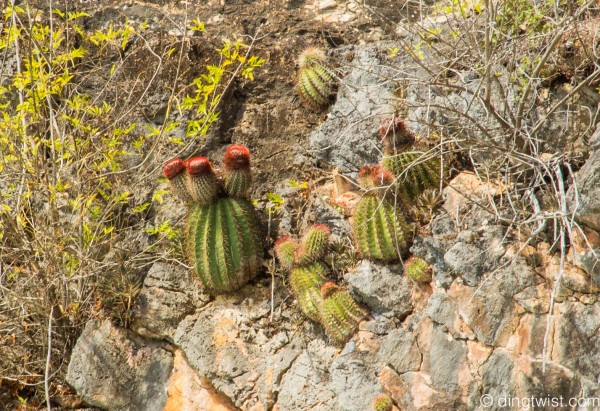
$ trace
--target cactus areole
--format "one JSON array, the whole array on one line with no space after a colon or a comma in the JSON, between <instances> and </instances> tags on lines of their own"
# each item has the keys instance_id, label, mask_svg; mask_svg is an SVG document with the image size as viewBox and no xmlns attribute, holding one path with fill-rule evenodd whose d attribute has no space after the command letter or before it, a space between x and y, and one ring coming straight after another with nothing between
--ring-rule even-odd
<instances>
[{"instance_id":1,"label":"cactus areole","mask_svg":"<svg viewBox=\"0 0 600 411\"><path fill-rule=\"evenodd\" d=\"M214 171L213 166L206 157L192 157L186 161L176 158L165 163L164 173L170 182L172 190L176 195L186 202L189 208L186 231L186 245L189 262L198 276L209 292L218 293L235 291L257 275L260 271L262 264L263 248L259 221L253 206L246 198L251 178L250 171L250 153L246 147L239 145L233 145L227 148L220 175Z\"/></svg>"}]
</instances>

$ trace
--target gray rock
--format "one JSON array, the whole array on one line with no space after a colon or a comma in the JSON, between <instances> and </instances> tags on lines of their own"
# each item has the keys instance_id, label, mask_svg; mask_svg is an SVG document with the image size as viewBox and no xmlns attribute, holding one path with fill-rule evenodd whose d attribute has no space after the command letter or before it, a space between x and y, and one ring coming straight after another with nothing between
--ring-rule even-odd
<instances>
[{"instance_id":1,"label":"gray rock","mask_svg":"<svg viewBox=\"0 0 600 411\"><path fill-rule=\"evenodd\" d=\"M282 377L277 402L279 409L284 410L296 411L305 410L308 405L312 409L325 411L327 410L336 409L336 393L332 390L327 383L329 379L328 369L334 354L331 350L320 345L311 343L308 348L299 355Z\"/></svg>"},{"instance_id":2,"label":"gray rock","mask_svg":"<svg viewBox=\"0 0 600 411\"><path fill-rule=\"evenodd\" d=\"M479 280L485 269L487 264L486 252L474 245L462 242L458 242L447 251L444 255L444 260L450 269L454 271L454 276L459 276L464 279L465 283L471 286L476 286L479 282Z\"/></svg>"},{"instance_id":3,"label":"gray rock","mask_svg":"<svg viewBox=\"0 0 600 411\"><path fill-rule=\"evenodd\" d=\"M554 361L573 370L591 381L600 381L600 370L598 366L600 362L600 335L597 331L600 327L600 304L586 305L574 302L564 302L559 305L559 314L556 320L554 338L553 357Z\"/></svg>"},{"instance_id":4,"label":"gray rock","mask_svg":"<svg viewBox=\"0 0 600 411\"><path fill-rule=\"evenodd\" d=\"M348 283L350 291L377 313L388 313L402 319L412 311L411 294L412 283L405 277L400 274L401 268L397 266L398 273L393 272L390 268L372 262L368 260L364 260L349 273L344 276Z\"/></svg>"},{"instance_id":5,"label":"gray rock","mask_svg":"<svg viewBox=\"0 0 600 411\"><path fill-rule=\"evenodd\" d=\"M377 353L377 363L385 364L391 367L398 373L402 373L410 371L418 371L421 365L422 355L417 344L415 336L411 333L402 328L398 328L393 330L381 339L380 349Z\"/></svg>"},{"instance_id":6,"label":"gray rock","mask_svg":"<svg viewBox=\"0 0 600 411\"><path fill-rule=\"evenodd\" d=\"M380 146L376 134L382 119L394 114L394 83L386 80L394 76L391 69L383 66L377 56L378 50L376 46L356 47L354 60L350 64L350 70L340 86L336 102L331 108L326 121L309 135L309 142L315 155L344 172L356 171L364 165L377 162L380 156Z\"/></svg>"},{"instance_id":7,"label":"gray rock","mask_svg":"<svg viewBox=\"0 0 600 411\"><path fill-rule=\"evenodd\" d=\"M374 396L380 391L376 372L367 361L360 359L345 350L334 360L331 369L331 385L332 389L336 394L338 410L358 411L368 409ZM352 345L348 344L346 348Z\"/></svg>"},{"instance_id":8,"label":"gray rock","mask_svg":"<svg viewBox=\"0 0 600 411\"><path fill-rule=\"evenodd\" d=\"M167 388L173 365L173 355L157 343L143 339L123 329L115 327L107 320L101 323L93 320L88 322L73 350L67 372L66 381L76 389L88 404L109 410L162 410L167 398Z\"/></svg>"},{"instance_id":9,"label":"gray rock","mask_svg":"<svg viewBox=\"0 0 600 411\"><path fill-rule=\"evenodd\" d=\"M134 315L133 328L142 334L151 335L172 340L175 330L182 319L204 305L209 300L209 296L202 293L202 286L192 278L190 271L180 266L158 262L150 268L145 278L143 287L138 298L138 303Z\"/></svg>"},{"instance_id":10,"label":"gray rock","mask_svg":"<svg viewBox=\"0 0 600 411\"><path fill-rule=\"evenodd\" d=\"M480 369L482 391L482 395L487 395L496 400L500 398L506 398L514 394L513 373L513 368L515 367L514 358L510 353L503 349L496 349ZM499 407L493 407L490 409L502 409Z\"/></svg>"},{"instance_id":11,"label":"gray rock","mask_svg":"<svg viewBox=\"0 0 600 411\"><path fill-rule=\"evenodd\" d=\"M451 296L458 301L462 301L458 305L458 310L460 315L463 320L475 334L478 340L490 346L497 346L506 344L512 332L515 330L518 323L516 303L512 298L502 295L500 291L501 285L493 277L485 280L473 296L474 289L465 289L466 292Z\"/></svg>"},{"instance_id":12,"label":"gray rock","mask_svg":"<svg viewBox=\"0 0 600 411\"><path fill-rule=\"evenodd\" d=\"M425 314L431 318L433 322L442 326L451 334L456 338L464 338L464 337L460 329L461 320L458 312L458 308L455 301L444 292L440 291L435 291L429 299L426 309L424 310Z\"/></svg>"},{"instance_id":13,"label":"gray rock","mask_svg":"<svg viewBox=\"0 0 600 411\"><path fill-rule=\"evenodd\" d=\"M424 354L422 370L430 374L433 388L437 390L450 394L458 394L460 390L460 385L458 380L459 370L461 366L466 360L467 349L464 341L448 338L448 334L440 327L434 325L431 336L430 350Z\"/></svg>"},{"instance_id":14,"label":"gray rock","mask_svg":"<svg viewBox=\"0 0 600 411\"><path fill-rule=\"evenodd\" d=\"M595 150L591 155L582 168L576 173L575 182L569 189L567 193L567 201L570 212L575 212L575 220L597 231L600 231L600 150Z\"/></svg>"}]
</instances>

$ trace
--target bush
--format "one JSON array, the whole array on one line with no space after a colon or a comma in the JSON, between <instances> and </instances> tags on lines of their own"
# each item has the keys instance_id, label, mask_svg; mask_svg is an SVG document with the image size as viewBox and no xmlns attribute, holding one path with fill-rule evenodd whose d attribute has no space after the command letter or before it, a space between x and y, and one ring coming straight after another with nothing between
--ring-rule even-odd
<instances>
[{"instance_id":1,"label":"bush","mask_svg":"<svg viewBox=\"0 0 600 411\"><path fill-rule=\"evenodd\" d=\"M125 22L90 31L83 28L87 13L52 10L48 18L40 18L28 5L8 5L0 25L0 50L3 62L0 74L0 197L0 385L9 383L19 396L25 386L35 402L53 395L65 372L70 350L85 322L92 316L106 316L127 327L135 297L140 289L146 269L155 259L168 257L175 247L165 248L177 232L167 220L149 228L154 206L162 201L166 191L159 183L157 170L165 158L202 143L209 129L219 117L219 102L236 78L253 80L253 70L264 61L250 54L251 48L240 41L225 43L215 54L219 63L203 66L205 72L191 78L183 73L181 57L190 47L190 37L165 43L154 41L146 31L146 23ZM159 122L142 124L131 120L141 109L152 87L168 87L167 108ZM141 56L152 56L155 66L134 67L131 62ZM195 36L204 36L204 25L197 20L188 23ZM172 112L178 113L186 124L172 119ZM169 84L158 74L170 72ZM146 194L139 187L149 187Z\"/></svg>"}]
</instances>

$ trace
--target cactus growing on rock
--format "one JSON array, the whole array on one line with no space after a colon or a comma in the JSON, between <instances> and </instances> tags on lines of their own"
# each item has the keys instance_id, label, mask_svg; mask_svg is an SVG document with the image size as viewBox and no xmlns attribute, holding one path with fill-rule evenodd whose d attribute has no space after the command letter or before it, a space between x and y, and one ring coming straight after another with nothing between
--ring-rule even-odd
<instances>
[{"instance_id":1,"label":"cactus growing on rock","mask_svg":"<svg viewBox=\"0 0 600 411\"><path fill-rule=\"evenodd\" d=\"M326 291L332 287L340 288L327 280L325 267L319 262L325 255L329 247L329 230L323 224L315 224L308 229L300 242L294 240L288 237L282 237L276 242L275 249L278 258L282 265L290 271L289 280L293 292L303 313L310 319L321 323L333 339L339 343L345 342L355 330L359 322L366 314L352 298L347 291L340 289L330 293ZM327 289L322 289L326 284L329 284Z\"/></svg>"},{"instance_id":2,"label":"cactus growing on rock","mask_svg":"<svg viewBox=\"0 0 600 411\"><path fill-rule=\"evenodd\" d=\"M350 336L354 333L358 326L360 321L366 316L366 312L356 303L348 291L338 286L332 282L325 282L321 288L321 303L319 307L319 314L321 322L333 339L340 343L347 341Z\"/></svg>"},{"instance_id":3,"label":"cactus growing on rock","mask_svg":"<svg viewBox=\"0 0 600 411\"><path fill-rule=\"evenodd\" d=\"M373 411L392 411L393 407L393 403L392 400L387 394L381 393L376 396L373 400L373 405L372 407Z\"/></svg>"},{"instance_id":4,"label":"cactus growing on rock","mask_svg":"<svg viewBox=\"0 0 600 411\"><path fill-rule=\"evenodd\" d=\"M407 277L412 279L417 282L430 282L432 279L432 267L426 261L419 257L412 256L404 263L404 271Z\"/></svg>"},{"instance_id":5,"label":"cactus growing on rock","mask_svg":"<svg viewBox=\"0 0 600 411\"><path fill-rule=\"evenodd\" d=\"M310 106L317 108L322 108L327 106L331 101L332 97L336 90L337 82L335 73L326 62L326 58L325 54L322 50L312 47L310 47L301 53L298 60L299 70L297 84L297 88L300 95Z\"/></svg>"},{"instance_id":6,"label":"cactus growing on rock","mask_svg":"<svg viewBox=\"0 0 600 411\"><path fill-rule=\"evenodd\" d=\"M416 134L409 129L405 121L397 117L385 119L378 130L384 146L384 154L381 164L385 169L389 170L396 179L396 193L401 201L405 206L413 202L417 196L427 189L439 188L441 177L441 164L439 158L426 158L426 152L414 147L416 140Z\"/></svg>"},{"instance_id":7,"label":"cactus growing on rock","mask_svg":"<svg viewBox=\"0 0 600 411\"><path fill-rule=\"evenodd\" d=\"M398 261L401 255L407 251L408 247L407 235L409 231L402 214L390 201L380 196L377 189L384 187L389 183L389 177L379 165L365 167L359 171L359 181L364 189L368 190L358 203L355 210L353 220L353 227L355 243L360 253L369 258L390 262Z\"/></svg>"},{"instance_id":8,"label":"cactus growing on rock","mask_svg":"<svg viewBox=\"0 0 600 411\"><path fill-rule=\"evenodd\" d=\"M309 228L300 243L288 237L283 237L278 240L275 246L277 257L284 267L290 270L289 280L292 290L298 301L302 312L309 318L315 321L319 321L317 310L320 299L319 291L322 284L327 281L324 268L318 260L324 256L328 247L329 237L329 232L326 226L319 224Z\"/></svg>"},{"instance_id":9,"label":"cactus growing on rock","mask_svg":"<svg viewBox=\"0 0 600 411\"><path fill-rule=\"evenodd\" d=\"M227 149L224 162L223 179L218 178L209 160L204 157L194 157L185 162L180 159L173 159L165 164L164 173L169 180L173 191L189 205L186 233L187 237L186 241L188 256L194 270L208 290L213 293L229 292L239 288L259 273L263 254L259 220L251 203L245 199L251 179L249 153L244 146L234 145Z\"/></svg>"}]
</instances>

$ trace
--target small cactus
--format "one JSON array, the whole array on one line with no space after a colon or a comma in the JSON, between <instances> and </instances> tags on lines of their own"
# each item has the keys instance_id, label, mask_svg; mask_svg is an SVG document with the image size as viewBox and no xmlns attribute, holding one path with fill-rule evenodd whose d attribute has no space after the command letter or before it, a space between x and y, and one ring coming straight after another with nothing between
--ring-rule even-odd
<instances>
[{"instance_id":1,"label":"small cactus","mask_svg":"<svg viewBox=\"0 0 600 411\"><path fill-rule=\"evenodd\" d=\"M164 174L169 179L173 192L189 205L186 233L187 237L186 242L189 260L195 271L208 290L214 293L229 292L239 288L259 273L263 252L262 242L260 236L260 224L255 211L250 202L245 198L251 181L249 152L244 146L234 145L227 149L223 164L222 179L218 177L210 161L205 157L193 157L186 161L177 158L165 163Z\"/></svg>"},{"instance_id":2,"label":"small cactus","mask_svg":"<svg viewBox=\"0 0 600 411\"><path fill-rule=\"evenodd\" d=\"M308 265L296 267L291 270L289 280L293 291L297 299L303 313L310 319L318 322L320 318L318 312L318 308L321 298L319 292L321 285L326 282L325 270L320 263L316 262Z\"/></svg>"},{"instance_id":3,"label":"small cactus","mask_svg":"<svg viewBox=\"0 0 600 411\"><path fill-rule=\"evenodd\" d=\"M417 197L427 189L432 189L439 188L441 176L441 167L439 158L423 159L424 152L402 152L398 154L390 156L384 156L382 162L382 166L391 172L396 178L396 193L405 205L412 204Z\"/></svg>"},{"instance_id":4,"label":"small cactus","mask_svg":"<svg viewBox=\"0 0 600 411\"><path fill-rule=\"evenodd\" d=\"M337 86L336 76L334 70L327 65L325 53L321 50L313 47L310 47L300 54L298 61L299 69L297 89L304 100L313 107L318 108L326 107L330 103Z\"/></svg>"},{"instance_id":5,"label":"small cactus","mask_svg":"<svg viewBox=\"0 0 600 411\"><path fill-rule=\"evenodd\" d=\"M387 394L381 393L376 396L373 400L373 405L372 407L373 411L392 411L393 407L393 403L392 400Z\"/></svg>"},{"instance_id":6,"label":"small cactus","mask_svg":"<svg viewBox=\"0 0 600 411\"><path fill-rule=\"evenodd\" d=\"M348 291L338 286L332 282L325 282L321 288L321 294L322 300L319 309L319 314L321 323L336 342L342 343L347 341L356 330L360 321L366 316L366 312L356 303Z\"/></svg>"},{"instance_id":7,"label":"small cactus","mask_svg":"<svg viewBox=\"0 0 600 411\"><path fill-rule=\"evenodd\" d=\"M426 283L432 281L432 267L426 261L419 257L411 256L406 262L404 266L404 270L406 275L410 278L417 282L421 282Z\"/></svg>"},{"instance_id":8,"label":"small cactus","mask_svg":"<svg viewBox=\"0 0 600 411\"><path fill-rule=\"evenodd\" d=\"M355 242L360 253L367 257L388 262L398 261L401 255L407 251L408 247L407 234L409 230L399 209L386 199L376 195L376 188L388 184L389 177L382 177L381 167L375 166L368 166L359 172L359 180L364 188L369 190L358 203L355 210L353 220L353 227ZM369 172L367 176L361 175ZM387 175L383 171L383 176Z\"/></svg>"},{"instance_id":9,"label":"small cactus","mask_svg":"<svg viewBox=\"0 0 600 411\"><path fill-rule=\"evenodd\" d=\"M348 292L327 281L325 268L319 261L325 256L329 246L329 230L323 224L316 224L310 227L299 242L287 237L282 237L276 242L275 249L278 258L282 265L290 270L289 281L293 292L303 313L310 319L321 323L336 342L341 343L345 342L355 330L359 322L366 314L352 298Z\"/></svg>"},{"instance_id":10,"label":"small cactus","mask_svg":"<svg viewBox=\"0 0 600 411\"><path fill-rule=\"evenodd\" d=\"M226 150L223 162L223 175L225 183L225 189L230 196L238 198L246 198L251 184L250 157L249 149L242 145L230 145Z\"/></svg>"}]
</instances>

